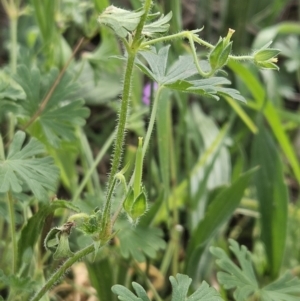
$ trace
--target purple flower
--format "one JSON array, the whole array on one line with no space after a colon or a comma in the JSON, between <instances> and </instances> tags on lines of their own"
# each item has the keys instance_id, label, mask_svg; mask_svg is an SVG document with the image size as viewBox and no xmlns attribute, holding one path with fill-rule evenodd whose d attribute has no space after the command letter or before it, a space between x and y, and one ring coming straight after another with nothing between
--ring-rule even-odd
<instances>
[{"instance_id":1,"label":"purple flower","mask_svg":"<svg viewBox=\"0 0 300 301\"><path fill-rule=\"evenodd\" d=\"M148 83L144 86L143 92L143 96L142 100L145 105L150 105L151 89L151 84L150 82ZM158 86L157 82L154 82L153 85L153 92L155 92L157 90Z\"/></svg>"}]
</instances>

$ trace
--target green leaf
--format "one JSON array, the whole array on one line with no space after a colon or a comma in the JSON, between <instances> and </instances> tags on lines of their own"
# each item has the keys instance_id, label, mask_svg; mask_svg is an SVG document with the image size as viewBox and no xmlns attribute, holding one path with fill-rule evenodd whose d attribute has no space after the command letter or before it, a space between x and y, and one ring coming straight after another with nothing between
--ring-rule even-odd
<instances>
[{"instance_id":1,"label":"green leaf","mask_svg":"<svg viewBox=\"0 0 300 301\"><path fill-rule=\"evenodd\" d=\"M218 292L213 288L209 287L209 286L204 280L202 283L200 287L191 295L187 298L187 295L189 287L192 281L193 280L186 275L180 274L176 274L176 278L172 276L170 277L170 281L172 285L172 301L194 301L192 300L199 301L221 301L223 300Z\"/></svg>"},{"instance_id":2,"label":"green leaf","mask_svg":"<svg viewBox=\"0 0 300 301\"><path fill-rule=\"evenodd\" d=\"M204 280L200 287L191 295L188 298L187 295L192 279L185 275L181 274L177 274L176 277L171 276L170 280L172 287L172 297L171 301L221 301L223 300L220 295L215 289L210 287ZM119 285L115 285L111 288L113 292L118 295L119 300L124 301L150 301L144 288L137 283L133 282L132 284L137 295L134 295L130 290L123 286Z\"/></svg>"},{"instance_id":3,"label":"green leaf","mask_svg":"<svg viewBox=\"0 0 300 301\"><path fill-rule=\"evenodd\" d=\"M54 191L56 190L56 184L59 172L57 168L53 165L53 161L51 157L36 158L35 156L44 154L44 147L40 142L33 138L23 147L22 147L26 137L25 133L19 130L15 135L10 145L8 154L5 160L0 160L0 192L5 193L10 190L19 194L24 188L23 184L26 184L29 188L39 200L46 200L48 197L47 190Z\"/></svg>"},{"instance_id":4,"label":"green leaf","mask_svg":"<svg viewBox=\"0 0 300 301\"><path fill-rule=\"evenodd\" d=\"M170 26L168 23L171 20L172 16L172 12L170 12L166 15L161 15L161 17L157 20L151 23L147 24L143 27L142 34L148 37L155 37L159 35L168 31Z\"/></svg>"},{"instance_id":5,"label":"green leaf","mask_svg":"<svg viewBox=\"0 0 300 301\"><path fill-rule=\"evenodd\" d=\"M136 290L136 288L139 293L139 295L143 295L144 298L143 299L133 294L130 290L125 287L121 285L114 285L112 288L113 293L117 295L118 295L118 299L122 301L150 301L144 289L138 284L134 282L132 284L135 290Z\"/></svg>"},{"instance_id":6,"label":"green leaf","mask_svg":"<svg viewBox=\"0 0 300 301\"><path fill-rule=\"evenodd\" d=\"M251 255L245 246L240 247L236 241L229 239L230 248L236 257L240 265L240 267L233 263L226 253L220 248L211 247L210 250L213 255L219 259L216 261L217 265L224 271L218 272L217 277L219 282L223 285L225 289L231 289L235 288L234 294L234 298L239 301L245 301L258 290L258 285L251 261Z\"/></svg>"},{"instance_id":7,"label":"green leaf","mask_svg":"<svg viewBox=\"0 0 300 301\"><path fill-rule=\"evenodd\" d=\"M298 183L300 183L300 165L294 150L294 148L283 127L279 116L272 102L269 100L265 103L265 97L266 99L264 88L258 80L248 68L239 63L231 61L228 66L233 70L236 75L240 77L247 87L253 96L256 102L259 106L259 109L265 107L263 112L274 134L286 156L290 164L297 179Z\"/></svg>"},{"instance_id":8,"label":"green leaf","mask_svg":"<svg viewBox=\"0 0 300 301\"><path fill-rule=\"evenodd\" d=\"M230 186L218 194L217 195L210 204L204 217L199 223L193 232L188 245L187 253L186 270L189 275L194 275L200 258L209 239L211 239L223 224L231 217L234 210L236 209L253 174L256 169L252 169L244 174Z\"/></svg>"},{"instance_id":9,"label":"green leaf","mask_svg":"<svg viewBox=\"0 0 300 301\"><path fill-rule=\"evenodd\" d=\"M263 288L262 291L261 295L262 297L262 301L279 301L283 300L288 301L298 301L300 296L300 282L299 278L296 278L292 276L289 272L287 272L279 278L279 279Z\"/></svg>"},{"instance_id":10,"label":"green leaf","mask_svg":"<svg viewBox=\"0 0 300 301\"><path fill-rule=\"evenodd\" d=\"M112 5L107 7L105 11L98 17L98 22L111 28L118 36L125 39L128 33L134 31L137 27L140 21L141 16L144 14L144 11L142 10L134 12L121 9Z\"/></svg>"},{"instance_id":11,"label":"green leaf","mask_svg":"<svg viewBox=\"0 0 300 301\"><path fill-rule=\"evenodd\" d=\"M244 301L249 300L248 298L254 295L256 296L256 300L263 301L295 301L299 300L300 294L300 280L295 277L293 278L288 272L272 283L260 289L253 268L251 260L251 255L245 246L240 247L236 241L229 239L230 248L236 257L240 266L240 267L235 264L222 249L213 247L210 248L211 253L217 258L216 263L223 271L217 274L218 281L223 285L225 289L235 289L234 294L235 301Z\"/></svg>"},{"instance_id":12,"label":"green leaf","mask_svg":"<svg viewBox=\"0 0 300 301\"><path fill-rule=\"evenodd\" d=\"M187 89L187 92L195 93L197 94L210 96L216 99L217 101L219 98L218 94L219 95L224 97L228 96L236 100L246 103L246 99L242 96L238 90L230 88L225 88L219 85L226 85L231 84L231 82L225 78L221 77L212 77L212 78L190 81L188 82L192 84L192 86Z\"/></svg>"},{"instance_id":13,"label":"green leaf","mask_svg":"<svg viewBox=\"0 0 300 301\"><path fill-rule=\"evenodd\" d=\"M17 89L1 80L0 85L0 98L1 102L4 100L11 100L15 101L17 100L24 99L24 95L20 89Z\"/></svg>"},{"instance_id":14,"label":"green leaf","mask_svg":"<svg viewBox=\"0 0 300 301\"><path fill-rule=\"evenodd\" d=\"M15 77L16 82L22 87L26 95L26 99L20 103L23 111L20 115L28 121L38 113L37 117L29 128L32 135L46 143L57 148L61 140L71 141L76 139L75 130L77 126L81 126L85 124L85 119L89 114L89 110L83 106L85 102L81 99L73 100L78 88L76 83L72 81L72 77L66 73L59 82L48 101L45 103L45 98L57 78L59 73L58 69L52 68L47 75L41 76L40 72L36 67L29 70L26 66L22 65L18 67Z\"/></svg>"},{"instance_id":15,"label":"green leaf","mask_svg":"<svg viewBox=\"0 0 300 301\"><path fill-rule=\"evenodd\" d=\"M136 64L139 69L159 84L162 85L173 84L171 83L179 82L193 75L198 73L198 72L194 63L192 56L179 56L179 59L169 68L167 68L168 58L168 54L170 45L166 45L168 46L163 47L157 51L155 48L151 48L151 51L141 51L139 54L145 59L149 66L148 67L138 59L136 59Z\"/></svg>"},{"instance_id":16,"label":"green leaf","mask_svg":"<svg viewBox=\"0 0 300 301\"><path fill-rule=\"evenodd\" d=\"M269 263L269 268L273 277L278 276L283 258L286 242L288 211L288 205L289 201L288 192L286 185L284 182L283 169L283 164L274 142L271 136L267 131L261 117L257 123L259 126L259 133L254 137L252 155L254 165L261 166L254 177L259 204L261 219L260 217L262 239L264 243Z\"/></svg>"},{"instance_id":17,"label":"green leaf","mask_svg":"<svg viewBox=\"0 0 300 301\"><path fill-rule=\"evenodd\" d=\"M160 229L147 227L143 227L139 225L133 228L128 222L124 221L118 221L117 226L120 231L117 235L120 241L120 249L121 253L124 258L129 258L130 256L137 261L142 262L146 260L146 256L151 258L155 258L158 250L164 249L166 244L162 237L162 232Z\"/></svg>"}]
</instances>

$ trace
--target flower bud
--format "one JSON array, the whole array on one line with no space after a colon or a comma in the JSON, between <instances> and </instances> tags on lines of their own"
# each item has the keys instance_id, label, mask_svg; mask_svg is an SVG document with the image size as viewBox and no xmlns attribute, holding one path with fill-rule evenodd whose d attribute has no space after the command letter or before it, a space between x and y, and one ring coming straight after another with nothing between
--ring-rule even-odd
<instances>
[{"instance_id":1,"label":"flower bud","mask_svg":"<svg viewBox=\"0 0 300 301\"><path fill-rule=\"evenodd\" d=\"M253 56L254 58L254 63L259 67L263 69L266 69L279 70L279 68L275 63L279 62L276 56L280 53L280 50L276 49L268 48L272 42L269 42L260 49L254 52Z\"/></svg>"},{"instance_id":2,"label":"flower bud","mask_svg":"<svg viewBox=\"0 0 300 301\"><path fill-rule=\"evenodd\" d=\"M145 213L147 210L147 198L145 193L143 189L142 191L138 197L137 197L132 206L130 214L130 217L135 221L140 217L145 214Z\"/></svg>"},{"instance_id":3,"label":"flower bud","mask_svg":"<svg viewBox=\"0 0 300 301\"><path fill-rule=\"evenodd\" d=\"M220 38L217 44L214 48L209 55L209 61L212 69L215 70L219 69L226 65L232 48L232 43L230 39L234 32L234 30L230 29L229 29L228 33L226 37L227 38Z\"/></svg>"}]
</instances>

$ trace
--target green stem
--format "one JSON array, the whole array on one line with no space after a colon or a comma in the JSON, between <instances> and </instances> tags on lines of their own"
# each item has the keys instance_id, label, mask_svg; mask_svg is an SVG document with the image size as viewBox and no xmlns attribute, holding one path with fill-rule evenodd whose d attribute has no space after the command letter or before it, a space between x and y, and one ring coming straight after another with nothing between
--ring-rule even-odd
<instances>
[{"instance_id":1,"label":"green stem","mask_svg":"<svg viewBox=\"0 0 300 301\"><path fill-rule=\"evenodd\" d=\"M212 49L216 46L204 40L203 40L196 35L195 33L201 31L199 30L195 31L183 31L176 34L171 35L158 38L142 43L141 47L146 47L160 42L171 41L176 39L185 38L189 39L189 42L194 54L194 52L196 56L196 50L193 42L199 43L198 44L206 47ZM249 55L240 55L242 56L234 55L229 55L229 58L238 61L243 61L248 60L252 61L253 60L253 56ZM203 74L199 72L201 75ZM207 77L206 73L205 76Z\"/></svg>"},{"instance_id":2,"label":"green stem","mask_svg":"<svg viewBox=\"0 0 300 301\"><path fill-rule=\"evenodd\" d=\"M76 253L72 257L65 261L63 265L59 267L59 269L50 277L42 288L36 294L31 300L32 301L36 301L40 300L49 289L56 283L60 280L60 279L73 264L77 261L81 259L94 251L94 244L92 244L87 247L81 250Z\"/></svg>"},{"instance_id":3,"label":"green stem","mask_svg":"<svg viewBox=\"0 0 300 301\"><path fill-rule=\"evenodd\" d=\"M96 158L88 171L80 184L77 190L75 191L73 199L73 202L76 201L83 190L90 177L91 177L94 171L112 143L115 136L114 133L107 139L107 140L98 154Z\"/></svg>"},{"instance_id":4,"label":"green stem","mask_svg":"<svg viewBox=\"0 0 300 301\"><path fill-rule=\"evenodd\" d=\"M120 164L125 136L125 129L127 118L129 105L129 101L131 92L131 81L132 77L135 58L140 46L141 34L148 14L151 7L151 0L145 0L143 8L145 12L142 17L137 27L134 39L132 43L131 47L127 47L128 56L123 87L123 96L120 110L120 114L118 123L116 136L115 141L115 147L113 155L111 170L108 181L107 197L110 190L111 190L115 176L118 170ZM107 199L107 203L111 200Z\"/></svg>"},{"instance_id":5,"label":"green stem","mask_svg":"<svg viewBox=\"0 0 300 301\"><path fill-rule=\"evenodd\" d=\"M144 158L149 144L153 129L156 117L157 108L158 106L158 102L161 92L163 88L162 86L159 86L155 94L155 96L152 109L150 118L146 135L144 140L143 147L143 158Z\"/></svg>"},{"instance_id":6,"label":"green stem","mask_svg":"<svg viewBox=\"0 0 300 301\"><path fill-rule=\"evenodd\" d=\"M146 135L144 141L143 145L142 158L144 159L146 153L150 140L152 132L154 127L156 116L157 109L158 105L158 101L160 96L160 94L163 88L163 86L159 86L157 90L155 96L152 109L150 118ZM129 185L132 185L134 178L135 175L134 172L130 180Z\"/></svg>"},{"instance_id":7,"label":"green stem","mask_svg":"<svg viewBox=\"0 0 300 301\"><path fill-rule=\"evenodd\" d=\"M134 197L135 199L139 196L141 188L142 177L143 165L142 144L143 138L141 137L139 137L138 147L137 149L136 156L135 171L135 175L133 188L134 192Z\"/></svg>"},{"instance_id":8,"label":"green stem","mask_svg":"<svg viewBox=\"0 0 300 301\"><path fill-rule=\"evenodd\" d=\"M133 71L135 56L135 52L129 53L128 52L128 56L127 63L124 82L123 87L123 96L120 110L120 114L117 129L115 141L115 145L110 175L109 174L107 193L111 190L112 185L120 164L125 136L125 128L127 119L129 103L130 96L131 90L131 80Z\"/></svg>"},{"instance_id":9,"label":"green stem","mask_svg":"<svg viewBox=\"0 0 300 301\"><path fill-rule=\"evenodd\" d=\"M18 251L17 246L17 242L15 226L16 226L15 221L14 201L12 195L11 191L10 190L7 194L7 198L10 222L11 237L13 249L12 252L12 274L16 274L17 270L17 255Z\"/></svg>"},{"instance_id":10,"label":"green stem","mask_svg":"<svg viewBox=\"0 0 300 301\"><path fill-rule=\"evenodd\" d=\"M204 72L201 68L198 59L196 49L194 43L193 36L195 35L189 34L188 37L191 49L192 49L192 55L194 59L194 62L198 71L201 76L206 78L210 76L216 71L212 69L210 72Z\"/></svg>"}]
</instances>

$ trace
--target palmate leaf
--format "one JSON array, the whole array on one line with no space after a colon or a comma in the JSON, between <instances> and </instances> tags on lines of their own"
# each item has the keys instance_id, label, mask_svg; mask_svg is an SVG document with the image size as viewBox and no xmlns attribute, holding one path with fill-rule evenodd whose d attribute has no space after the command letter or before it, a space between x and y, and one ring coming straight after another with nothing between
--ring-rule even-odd
<instances>
[{"instance_id":1,"label":"palmate leaf","mask_svg":"<svg viewBox=\"0 0 300 301\"><path fill-rule=\"evenodd\" d=\"M229 239L230 248L236 257L240 266L239 268L228 256L222 249L213 247L210 248L212 254L219 259L216 261L217 265L224 271L217 273L218 280L224 287L226 289L235 289L234 294L235 301L246 301L251 296L256 295L256 300L265 301L295 301L299 300L300 294L300 280L287 273L272 283L262 288L259 288L258 284L253 268L251 260L251 255L245 246L240 247L236 241Z\"/></svg>"},{"instance_id":2,"label":"palmate leaf","mask_svg":"<svg viewBox=\"0 0 300 301\"><path fill-rule=\"evenodd\" d=\"M22 110L21 115L25 120L29 120L40 110L39 116L29 128L32 135L45 142L45 140L54 147L58 147L61 140L71 141L75 139L75 130L77 126L81 126L85 124L85 119L89 114L89 110L83 106L85 102L81 99L77 100L72 100L77 90L77 85L68 73L64 75L57 86L43 109L41 110L42 102L58 76L59 71L55 68L51 69L47 75L41 76L40 72L36 67L29 70L26 66L22 65L17 68L17 74L15 77L16 82L22 87L26 95L26 99L20 103Z\"/></svg>"},{"instance_id":3,"label":"palmate leaf","mask_svg":"<svg viewBox=\"0 0 300 301\"><path fill-rule=\"evenodd\" d=\"M168 56L170 45L169 45L157 50L153 48L149 51L143 51L139 54L146 60L147 65L140 60L136 58L136 66L154 81L160 85L170 89L182 92L198 94L213 98L219 100L220 96L228 96L238 101L246 102L245 98L236 89L222 87L221 85L228 85L232 83L229 80L223 77L214 77L195 80L187 80L192 76L198 73L193 57L191 55L179 56L178 60L169 68L167 68ZM206 61L200 61L200 66L205 72L210 71Z\"/></svg>"},{"instance_id":4,"label":"palmate leaf","mask_svg":"<svg viewBox=\"0 0 300 301\"><path fill-rule=\"evenodd\" d=\"M187 297L188 290L191 283L193 280L186 275L181 274L177 274L176 277L171 276L170 280L172 287L172 297L171 301L221 301L223 300L220 295L215 289L210 287L204 280L200 286L191 296ZM111 288L113 292L118 295L118 299L122 301L150 301L144 288L133 281L132 285L136 293L136 295L131 292L130 290L123 286L119 285L115 285Z\"/></svg>"},{"instance_id":5,"label":"palmate leaf","mask_svg":"<svg viewBox=\"0 0 300 301\"><path fill-rule=\"evenodd\" d=\"M24 99L24 93L20 90L22 89L17 89L9 84L10 83L6 83L0 79L0 116L9 112L16 113L18 109L17 100L20 100Z\"/></svg>"},{"instance_id":6,"label":"palmate leaf","mask_svg":"<svg viewBox=\"0 0 300 301\"><path fill-rule=\"evenodd\" d=\"M24 147L22 147L25 140L25 133L19 130L15 135L10 145L6 159L0 157L0 192L5 193L10 190L19 194L23 189L25 187L21 184L26 184L29 188L39 200L43 200L47 199L47 190L55 191L59 172L57 167L54 166L53 159L49 157L35 158L35 156L44 154L44 148L42 144L33 137Z\"/></svg>"},{"instance_id":7,"label":"palmate leaf","mask_svg":"<svg viewBox=\"0 0 300 301\"><path fill-rule=\"evenodd\" d=\"M219 85L228 85L232 83L227 79L222 77L211 77L211 78L189 81L189 84L191 84L191 86L187 88L187 91L191 93L195 93L196 94L209 96L214 98L219 101L219 96L228 96L236 100L246 103L246 99L242 96L238 90L230 88L226 88Z\"/></svg>"},{"instance_id":8,"label":"palmate leaf","mask_svg":"<svg viewBox=\"0 0 300 301\"><path fill-rule=\"evenodd\" d=\"M124 258L129 258L130 256L137 261L142 262L146 260L146 256L151 258L155 258L157 251L165 248L166 243L162 238L162 233L161 229L140 226L132 227L132 225L125 221L119 221L116 227L120 229L120 233L116 236L120 239L120 249L121 253Z\"/></svg>"},{"instance_id":9,"label":"palmate leaf","mask_svg":"<svg viewBox=\"0 0 300 301\"><path fill-rule=\"evenodd\" d=\"M148 66L138 59L136 59L136 66L143 72L159 84L162 85L171 84L185 79L193 75L198 73L192 57L190 56L180 56L178 60L169 68L167 69L168 58L168 54L170 45L166 45L168 46L163 47L157 51L155 48L151 48L151 51L143 51L139 54L145 59L148 64Z\"/></svg>"}]
</instances>

